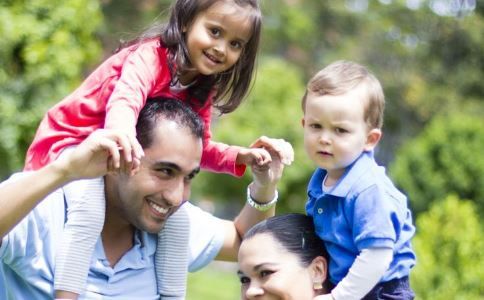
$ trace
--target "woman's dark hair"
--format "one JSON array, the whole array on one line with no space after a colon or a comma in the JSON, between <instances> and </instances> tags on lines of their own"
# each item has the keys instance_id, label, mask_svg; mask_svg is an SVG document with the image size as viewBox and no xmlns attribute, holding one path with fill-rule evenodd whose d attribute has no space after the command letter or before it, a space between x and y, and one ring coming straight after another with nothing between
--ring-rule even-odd
<instances>
[{"instance_id":1,"label":"woman's dark hair","mask_svg":"<svg viewBox=\"0 0 484 300\"><path fill-rule=\"evenodd\" d=\"M197 83L189 88L190 96L196 99L203 105L212 89L215 85L217 89L213 104L222 114L231 112L238 107L250 89L255 68L257 54L260 40L262 17L259 5L259 0L176 0L172 5L170 9L170 17L168 23L154 26L149 29L139 37L123 45L124 47L153 38L159 37L162 44L168 49L170 66L173 75L174 66L176 66L177 71L182 73L191 69L187 46L183 29L189 27L199 13L203 12L216 3L220 1L232 1L237 5L243 7L249 6L253 9L250 17L253 25L251 37L244 47L240 57L234 66L222 73L209 76L205 76L201 75Z\"/></svg>"},{"instance_id":2,"label":"woman's dark hair","mask_svg":"<svg viewBox=\"0 0 484 300\"><path fill-rule=\"evenodd\" d=\"M302 214L294 213L290 213L269 218L255 225L245 234L243 239L247 240L259 234L269 234L287 251L297 256L303 267L308 267L315 258L322 255L329 262L329 256L323 242L316 234L312 218ZM329 291L331 286L329 280L326 280L324 285Z\"/></svg>"},{"instance_id":3,"label":"woman's dark hair","mask_svg":"<svg viewBox=\"0 0 484 300\"><path fill-rule=\"evenodd\" d=\"M202 140L204 128L203 122L200 118L187 104L175 99L158 97L160 98L148 98L145 105L141 110L138 119L136 127L137 138L141 146L145 149L150 147L153 141L153 131L159 119L171 120L178 124L180 127L189 129L193 136Z\"/></svg>"}]
</instances>

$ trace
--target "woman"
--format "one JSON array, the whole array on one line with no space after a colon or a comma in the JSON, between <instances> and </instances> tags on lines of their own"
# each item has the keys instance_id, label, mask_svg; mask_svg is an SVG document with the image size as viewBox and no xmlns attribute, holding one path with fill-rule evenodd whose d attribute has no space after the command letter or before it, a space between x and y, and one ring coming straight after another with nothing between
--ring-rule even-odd
<instances>
[{"instance_id":1,"label":"woman","mask_svg":"<svg viewBox=\"0 0 484 300\"><path fill-rule=\"evenodd\" d=\"M312 219L306 215L298 214L287 214L273 217L259 223L249 230L244 237L238 254L239 268L238 274L241 282L241 299L267 299L310 300L319 295L326 294L330 292L330 284L327 278L327 269L328 255L322 241L316 236Z\"/></svg>"}]
</instances>

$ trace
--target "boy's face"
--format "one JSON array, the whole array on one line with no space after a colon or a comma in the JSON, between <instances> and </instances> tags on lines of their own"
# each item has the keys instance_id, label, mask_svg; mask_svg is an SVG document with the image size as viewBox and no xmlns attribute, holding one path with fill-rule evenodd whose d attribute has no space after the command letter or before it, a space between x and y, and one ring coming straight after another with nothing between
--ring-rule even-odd
<instances>
[{"instance_id":1,"label":"boy's face","mask_svg":"<svg viewBox=\"0 0 484 300\"><path fill-rule=\"evenodd\" d=\"M305 148L311 160L315 162L317 166L328 171L328 175L334 179L338 179L343 173L346 167L356 160L362 152L372 150L377 143L381 135L380 129L369 129L364 119L365 100L365 86L360 86L344 94L338 95L327 95L319 96L312 93L308 93L306 104L304 117L302 121L304 129L304 142Z\"/></svg>"}]
</instances>

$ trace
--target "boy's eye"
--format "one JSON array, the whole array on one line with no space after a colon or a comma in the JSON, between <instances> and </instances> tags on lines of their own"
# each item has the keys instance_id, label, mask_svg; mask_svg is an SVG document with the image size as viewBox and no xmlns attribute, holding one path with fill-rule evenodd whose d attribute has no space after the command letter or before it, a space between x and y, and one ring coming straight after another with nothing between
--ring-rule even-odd
<instances>
[{"instance_id":1,"label":"boy's eye","mask_svg":"<svg viewBox=\"0 0 484 300\"><path fill-rule=\"evenodd\" d=\"M323 127L319 124L310 124L309 127L315 129L320 129Z\"/></svg>"},{"instance_id":2,"label":"boy's eye","mask_svg":"<svg viewBox=\"0 0 484 300\"><path fill-rule=\"evenodd\" d=\"M341 134L346 133L349 131L343 128L337 128L335 129L336 133Z\"/></svg>"}]
</instances>

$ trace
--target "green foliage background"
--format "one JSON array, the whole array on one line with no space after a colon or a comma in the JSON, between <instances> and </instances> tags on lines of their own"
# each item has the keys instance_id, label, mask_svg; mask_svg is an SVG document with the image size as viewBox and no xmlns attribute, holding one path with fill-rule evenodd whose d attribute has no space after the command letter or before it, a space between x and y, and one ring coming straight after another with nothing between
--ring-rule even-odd
<instances>
[{"instance_id":1,"label":"green foliage background","mask_svg":"<svg viewBox=\"0 0 484 300\"><path fill-rule=\"evenodd\" d=\"M305 82L320 68L337 59L353 60L368 66L382 82L387 101L383 139L377 153L377 160L390 168L390 174L400 188L408 194L416 217L417 233L414 242L419 260L411 278L419 299L484 299L482 225L484 190L483 126L484 72L484 6L482 1L433 0L425 1L384 0L377 1L263 0L264 26L257 78L252 92L245 103L235 112L215 119L213 123L214 140L246 146L260 135L284 138L292 143L296 152L296 161L286 172L280 187L279 213L304 210L306 183L314 167L305 156L302 144L300 99L304 92ZM75 89L88 73L117 47L120 39L129 39L150 25L153 20L164 21L170 0L72 0L68 1L50 0L2 0L0 4L0 147L0 176L4 178L14 171L22 168L23 158L40 119L47 108ZM195 182L193 199L214 201L217 215L232 217L243 204L243 194L251 174L238 179L223 175L203 174ZM222 281L235 274L217 276L217 271L209 270L190 276L189 299L238 299L238 285L231 283L228 293L220 292ZM437 9L438 4L443 4L444 11Z\"/></svg>"}]
</instances>

